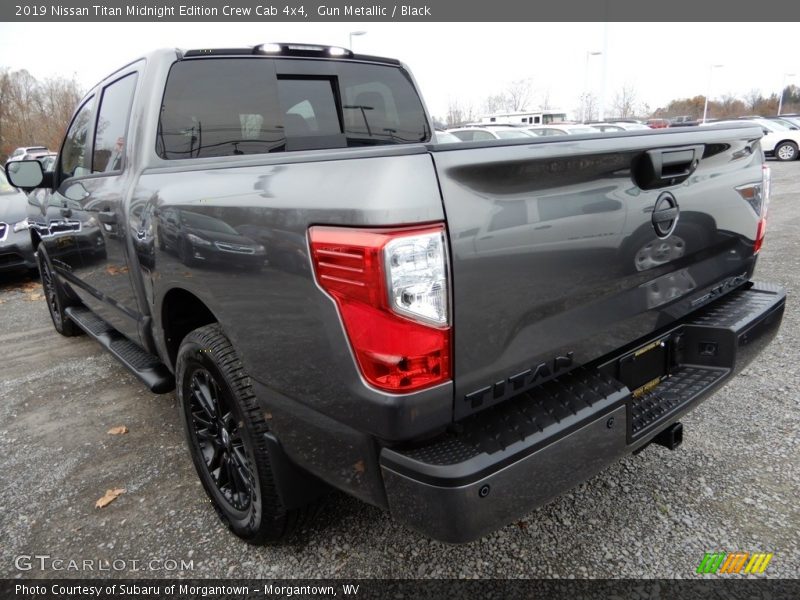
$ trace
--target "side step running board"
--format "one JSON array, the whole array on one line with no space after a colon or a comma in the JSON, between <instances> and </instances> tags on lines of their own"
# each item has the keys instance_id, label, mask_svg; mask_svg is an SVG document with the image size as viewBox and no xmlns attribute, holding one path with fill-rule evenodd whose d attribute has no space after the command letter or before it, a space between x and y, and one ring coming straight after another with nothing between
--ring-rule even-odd
<instances>
[{"instance_id":1,"label":"side step running board","mask_svg":"<svg viewBox=\"0 0 800 600\"><path fill-rule=\"evenodd\" d=\"M173 390L175 386L173 376L164 364L155 356L147 352L96 315L89 309L85 307L67 307L65 312L72 321L109 351L113 355L133 374L139 379L153 392L158 394L165 393Z\"/></svg>"}]
</instances>

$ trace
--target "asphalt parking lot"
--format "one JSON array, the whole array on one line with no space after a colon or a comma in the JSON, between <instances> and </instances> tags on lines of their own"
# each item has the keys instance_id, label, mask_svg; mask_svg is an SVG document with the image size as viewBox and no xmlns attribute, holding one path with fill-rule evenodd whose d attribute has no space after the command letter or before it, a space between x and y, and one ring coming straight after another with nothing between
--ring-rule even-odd
<instances>
[{"instance_id":1,"label":"asphalt parking lot","mask_svg":"<svg viewBox=\"0 0 800 600\"><path fill-rule=\"evenodd\" d=\"M705 551L774 552L766 577L796 577L800 569L800 366L800 163L772 162L773 188L767 240L757 270L757 278L782 284L790 294L781 332L771 346L745 372L683 420L686 440L675 453L656 446L620 461L566 495L478 542L457 547L431 541L393 522L386 513L338 493L326 500L317 519L291 546L254 548L237 539L220 524L200 485L185 446L174 394L154 396L88 337L63 338L53 330L38 281L22 276L0 278L0 473L0 576L5 577L70 577L93 574L52 569L51 559L82 561L126 561L124 569L101 573L105 577L363 577L372 578L459 577L638 577L657 578L692 577ZM113 487L126 491L105 508L95 508L95 502ZM22 558L31 555L47 555L46 565ZM110 435L109 428L126 425L127 434ZM173 570L176 561L192 568Z\"/></svg>"}]
</instances>

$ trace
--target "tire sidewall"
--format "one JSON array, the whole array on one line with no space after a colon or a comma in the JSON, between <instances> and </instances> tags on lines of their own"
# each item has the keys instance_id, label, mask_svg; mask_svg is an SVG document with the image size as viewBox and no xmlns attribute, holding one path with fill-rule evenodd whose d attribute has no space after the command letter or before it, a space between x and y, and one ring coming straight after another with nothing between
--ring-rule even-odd
<instances>
[{"instance_id":1,"label":"tire sidewall","mask_svg":"<svg viewBox=\"0 0 800 600\"><path fill-rule=\"evenodd\" d=\"M236 395L227 378L217 364L212 349L204 347L194 340L186 340L181 346L177 360L176 383L180 412L191 457L203 486L220 518L240 537L247 539L257 534L261 528L263 517L262 494L262 483L254 452L255 444L254 436L244 415ZM221 392L226 398L237 422L255 481L252 491L250 506L244 511L238 511L230 504L214 483L199 448L192 422L189 390L192 377L197 368L203 368L213 377Z\"/></svg>"},{"instance_id":2,"label":"tire sidewall","mask_svg":"<svg viewBox=\"0 0 800 600\"><path fill-rule=\"evenodd\" d=\"M37 259L42 286L51 320L56 331L65 336L72 336L77 333L77 329L64 311L67 305L71 305L67 302L64 290L58 279L47 254L44 249L40 247L37 252ZM50 301L48 292L45 281L46 281L45 271L47 271L47 277L53 286L56 306L55 310Z\"/></svg>"}]
</instances>

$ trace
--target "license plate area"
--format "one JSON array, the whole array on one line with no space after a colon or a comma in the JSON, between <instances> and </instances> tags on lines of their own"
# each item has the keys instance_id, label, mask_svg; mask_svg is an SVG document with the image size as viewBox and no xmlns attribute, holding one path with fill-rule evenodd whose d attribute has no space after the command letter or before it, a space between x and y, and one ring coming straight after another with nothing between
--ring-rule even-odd
<instances>
[{"instance_id":1,"label":"license plate area","mask_svg":"<svg viewBox=\"0 0 800 600\"><path fill-rule=\"evenodd\" d=\"M617 371L617 379L625 384L636 398L658 385L661 381L669 375L671 348L672 343L669 336L653 342L626 355L618 360Z\"/></svg>"}]
</instances>

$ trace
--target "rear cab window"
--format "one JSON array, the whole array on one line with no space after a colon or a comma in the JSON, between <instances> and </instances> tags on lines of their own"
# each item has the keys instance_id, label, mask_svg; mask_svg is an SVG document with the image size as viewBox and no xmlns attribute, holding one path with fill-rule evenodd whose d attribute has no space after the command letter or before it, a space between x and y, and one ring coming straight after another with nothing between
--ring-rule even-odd
<instances>
[{"instance_id":1,"label":"rear cab window","mask_svg":"<svg viewBox=\"0 0 800 600\"><path fill-rule=\"evenodd\" d=\"M432 136L421 101L407 74L398 66L330 60L318 61L252 57L187 59L175 63L170 70L162 103L156 147L159 156L166 159L177 159L282 152L286 151L427 142Z\"/></svg>"}]
</instances>

